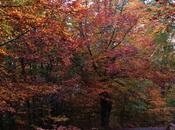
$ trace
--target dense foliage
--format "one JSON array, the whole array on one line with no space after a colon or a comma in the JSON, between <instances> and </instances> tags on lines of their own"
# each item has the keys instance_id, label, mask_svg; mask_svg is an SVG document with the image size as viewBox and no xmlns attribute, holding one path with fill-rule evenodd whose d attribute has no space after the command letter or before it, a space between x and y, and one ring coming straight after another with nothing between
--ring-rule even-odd
<instances>
[{"instance_id":1,"label":"dense foliage","mask_svg":"<svg viewBox=\"0 0 175 130\"><path fill-rule=\"evenodd\" d=\"M39 127L51 128L55 126L64 125L75 125L82 128L100 127L100 115L99 94L103 92L108 92L111 96L112 108L110 125L115 128L120 127L153 126L164 126L166 123L175 119L175 114L174 109L175 105L174 94L174 85L175 81L174 77L175 65L174 47L175 13L173 4L168 4L168 1L160 1L146 5L141 0L41 0L1 0L0 3L0 99L0 129L6 130L33 129Z\"/></svg>"}]
</instances>

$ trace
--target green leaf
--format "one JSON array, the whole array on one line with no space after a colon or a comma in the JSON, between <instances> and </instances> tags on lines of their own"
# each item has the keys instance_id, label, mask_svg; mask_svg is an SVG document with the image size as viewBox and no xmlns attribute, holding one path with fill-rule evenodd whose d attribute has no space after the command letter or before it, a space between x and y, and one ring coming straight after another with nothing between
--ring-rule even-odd
<instances>
[{"instance_id":1,"label":"green leaf","mask_svg":"<svg viewBox=\"0 0 175 130\"><path fill-rule=\"evenodd\" d=\"M13 2L17 5L22 5L26 4L31 3L34 1L32 0L13 0Z\"/></svg>"},{"instance_id":2,"label":"green leaf","mask_svg":"<svg viewBox=\"0 0 175 130\"><path fill-rule=\"evenodd\" d=\"M155 41L157 44L166 43L168 39L168 33L164 32L162 32L158 33L155 37Z\"/></svg>"},{"instance_id":3,"label":"green leaf","mask_svg":"<svg viewBox=\"0 0 175 130\"><path fill-rule=\"evenodd\" d=\"M2 29L6 34L11 35L11 33L13 29L9 24L7 21L3 21L1 24L1 27Z\"/></svg>"}]
</instances>

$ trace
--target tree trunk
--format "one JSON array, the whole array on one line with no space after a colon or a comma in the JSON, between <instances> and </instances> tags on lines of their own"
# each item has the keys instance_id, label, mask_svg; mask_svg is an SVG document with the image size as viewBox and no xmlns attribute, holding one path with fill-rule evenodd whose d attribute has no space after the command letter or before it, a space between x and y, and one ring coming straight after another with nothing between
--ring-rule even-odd
<instances>
[{"instance_id":1,"label":"tree trunk","mask_svg":"<svg viewBox=\"0 0 175 130\"><path fill-rule=\"evenodd\" d=\"M100 95L100 99L101 111L101 127L105 128L109 128L110 113L111 112L112 104L111 98L109 94L110 93L104 92L103 92L98 95Z\"/></svg>"}]
</instances>

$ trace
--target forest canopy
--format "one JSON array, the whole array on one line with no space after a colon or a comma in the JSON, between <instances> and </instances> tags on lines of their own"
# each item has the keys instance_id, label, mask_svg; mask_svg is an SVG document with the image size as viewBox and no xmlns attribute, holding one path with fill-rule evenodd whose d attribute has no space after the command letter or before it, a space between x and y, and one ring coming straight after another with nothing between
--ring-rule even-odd
<instances>
[{"instance_id":1,"label":"forest canopy","mask_svg":"<svg viewBox=\"0 0 175 130\"><path fill-rule=\"evenodd\" d=\"M74 127L77 129L105 128L148 127L152 126L159 127L165 127L170 122L175 120L175 87L175 45L175 5L173 1L169 0L109 0L0 0L0 130L24 130L41 128L46 129L61 129L61 126Z\"/></svg>"}]
</instances>

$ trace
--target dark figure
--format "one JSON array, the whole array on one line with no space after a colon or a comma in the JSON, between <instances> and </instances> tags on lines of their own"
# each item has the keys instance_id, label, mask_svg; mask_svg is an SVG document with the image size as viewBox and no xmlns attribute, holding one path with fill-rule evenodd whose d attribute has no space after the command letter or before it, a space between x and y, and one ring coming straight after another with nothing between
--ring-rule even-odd
<instances>
[{"instance_id":1,"label":"dark figure","mask_svg":"<svg viewBox=\"0 0 175 130\"><path fill-rule=\"evenodd\" d=\"M104 128L109 128L109 124L110 114L112 106L111 96L110 96L108 92L103 92L98 95L100 95L100 99L101 111L101 126Z\"/></svg>"}]
</instances>

